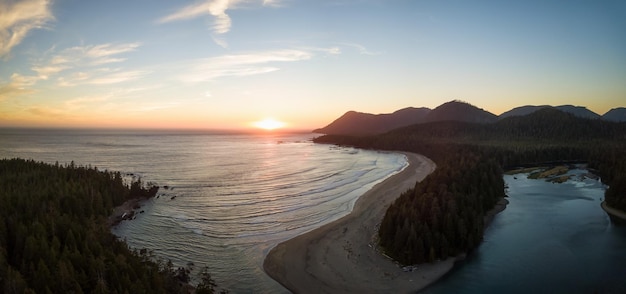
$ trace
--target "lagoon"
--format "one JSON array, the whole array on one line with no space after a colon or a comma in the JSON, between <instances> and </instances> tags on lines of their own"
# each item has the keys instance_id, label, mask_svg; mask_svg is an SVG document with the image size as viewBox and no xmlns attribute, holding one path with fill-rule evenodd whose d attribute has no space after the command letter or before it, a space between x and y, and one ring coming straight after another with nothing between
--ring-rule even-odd
<instances>
[{"instance_id":1,"label":"lagoon","mask_svg":"<svg viewBox=\"0 0 626 294\"><path fill-rule=\"evenodd\" d=\"M604 196L605 186L597 180L584 177L587 171L581 168L569 170L570 180L561 184L548 182L544 179L527 179L528 174L504 175L509 203L506 209L496 217L485 233L483 244L438 282L423 291L423 293L626 293L626 228L614 226L600 206Z\"/></svg>"}]
</instances>

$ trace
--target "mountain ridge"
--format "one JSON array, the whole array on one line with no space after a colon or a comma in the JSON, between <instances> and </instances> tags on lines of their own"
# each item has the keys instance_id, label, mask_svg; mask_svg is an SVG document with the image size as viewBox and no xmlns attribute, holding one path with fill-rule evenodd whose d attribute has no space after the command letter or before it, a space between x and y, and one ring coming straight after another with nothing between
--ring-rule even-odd
<instances>
[{"instance_id":1,"label":"mountain ridge","mask_svg":"<svg viewBox=\"0 0 626 294\"><path fill-rule=\"evenodd\" d=\"M527 105L523 106L516 107L499 115L499 119L514 116L522 116L530 114L542 109L547 108L552 108L568 113L570 113L578 117L584 118L597 119L602 117L600 115L590 110L583 106L565 105L556 106L546 105Z\"/></svg>"},{"instance_id":2,"label":"mountain ridge","mask_svg":"<svg viewBox=\"0 0 626 294\"><path fill-rule=\"evenodd\" d=\"M419 108L409 107L398 110L392 113L374 114L353 111L349 111L326 126L312 131L316 133L338 135L373 135L385 133L395 129L418 124L446 121L455 121L482 124L492 124L507 118L529 115L546 108L555 110L581 118L595 120L603 120L611 122L626 122L626 108L620 107L612 109L602 116L590 110L583 106L567 105L554 106L548 105L528 105L516 107L498 116L474 105L458 100L454 100L445 103L431 110L425 107Z\"/></svg>"}]
</instances>

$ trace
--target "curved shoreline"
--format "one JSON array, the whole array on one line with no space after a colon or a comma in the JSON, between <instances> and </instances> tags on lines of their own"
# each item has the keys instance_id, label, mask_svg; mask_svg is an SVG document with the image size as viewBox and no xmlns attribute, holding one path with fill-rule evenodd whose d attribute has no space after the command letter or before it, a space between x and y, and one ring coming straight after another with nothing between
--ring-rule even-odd
<instances>
[{"instance_id":1,"label":"curved shoreline","mask_svg":"<svg viewBox=\"0 0 626 294\"><path fill-rule=\"evenodd\" d=\"M264 269L267 274L289 290L296 293L339 293L356 292L379 293L406 293L418 291L440 278L452 268L456 259L451 258L432 264L419 265L414 271L406 272L393 261L385 257L376 250L377 227L382 219L388 206L405 191L414 186L416 182L422 180L435 169L436 164L426 157L418 154L402 152L407 158L409 165L401 172L376 185L358 199L351 213L340 219L309 232L279 244L270 251L264 261Z\"/></svg>"},{"instance_id":2,"label":"curved shoreline","mask_svg":"<svg viewBox=\"0 0 626 294\"><path fill-rule=\"evenodd\" d=\"M622 225L622 224L626 224L626 212L614 208L609 206L606 202L607 201L602 201L601 206L604 211L608 214L611 220L615 223Z\"/></svg>"}]
</instances>

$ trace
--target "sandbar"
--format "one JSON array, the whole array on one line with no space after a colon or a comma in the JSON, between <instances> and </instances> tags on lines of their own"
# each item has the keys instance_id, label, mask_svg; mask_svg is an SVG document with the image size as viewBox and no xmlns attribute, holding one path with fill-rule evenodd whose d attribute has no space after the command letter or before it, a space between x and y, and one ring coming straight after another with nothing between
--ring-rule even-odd
<instances>
[{"instance_id":1,"label":"sandbar","mask_svg":"<svg viewBox=\"0 0 626 294\"><path fill-rule=\"evenodd\" d=\"M264 269L268 275L294 293L412 293L424 288L441 277L452 268L456 259L450 258L430 264L419 265L411 271L406 271L393 261L377 251L377 229L389 205L405 191L413 187L417 181L421 181L436 168L435 163L423 155L403 152L410 163L405 169L376 185L358 199L351 213L340 219L309 232L279 244L269 252L264 262Z\"/></svg>"}]
</instances>

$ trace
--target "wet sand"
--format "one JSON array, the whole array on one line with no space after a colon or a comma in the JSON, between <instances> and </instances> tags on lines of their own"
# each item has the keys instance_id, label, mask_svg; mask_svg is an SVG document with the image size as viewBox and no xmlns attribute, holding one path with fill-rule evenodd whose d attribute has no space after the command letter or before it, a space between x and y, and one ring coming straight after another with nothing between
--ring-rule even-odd
<instances>
[{"instance_id":1,"label":"wet sand","mask_svg":"<svg viewBox=\"0 0 626 294\"><path fill-rule=\"evenodd\" d=\"M409 166L399 173L376 185L358 199L352 212L347 216L312 231L279 244L270 251L264 262L264 268L267 274L294 293L411 293L423 288L440 278L453 267L455 258L451 258L431 264L418 265L414 271L406 272L394 262L376 250L377 226L381 221L387 208L401 193L414 186L417 181L421 181L437 167L430 159L418 154L404 153L408 158Z\"/></svg>"}]
</instances>

